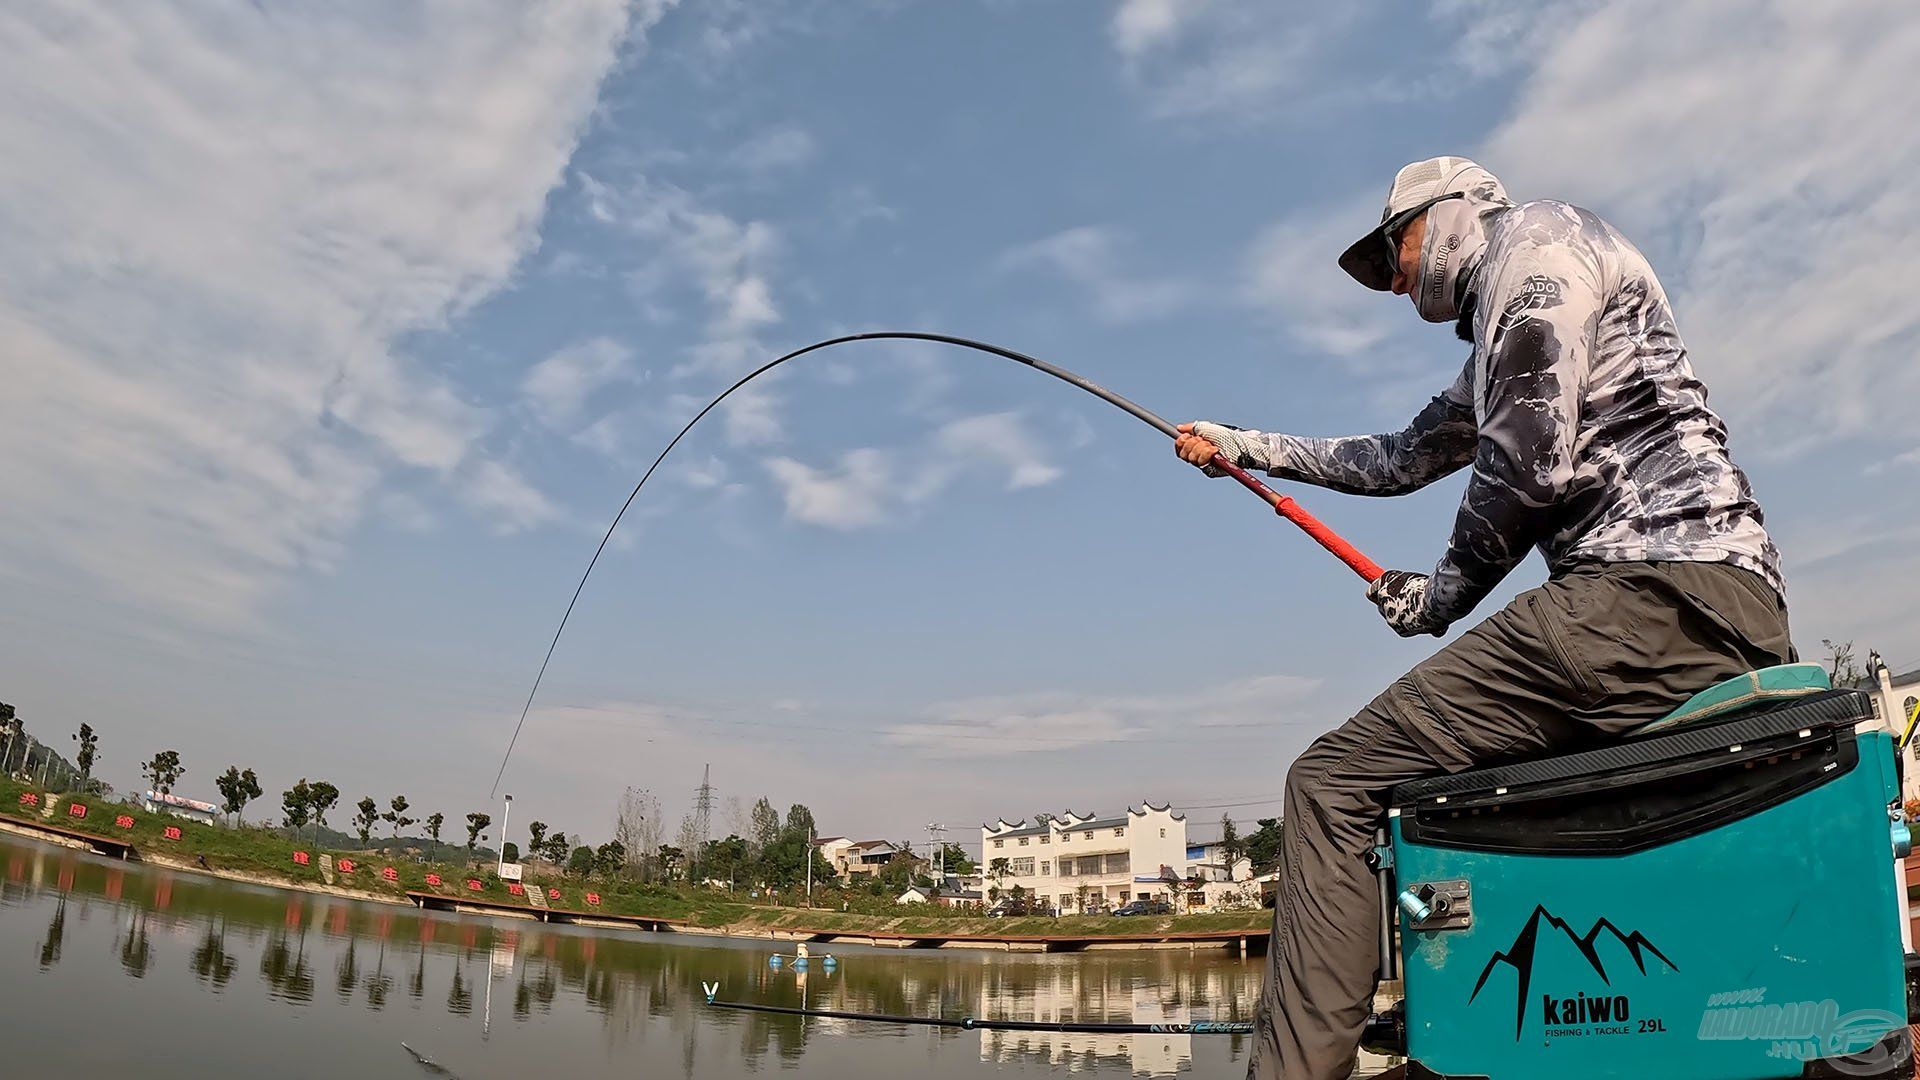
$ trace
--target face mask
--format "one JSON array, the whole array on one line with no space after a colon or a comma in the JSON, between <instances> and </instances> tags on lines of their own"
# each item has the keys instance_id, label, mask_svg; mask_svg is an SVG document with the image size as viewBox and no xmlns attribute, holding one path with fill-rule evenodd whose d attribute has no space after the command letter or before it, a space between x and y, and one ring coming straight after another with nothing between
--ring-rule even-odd
<instances>
[{"instance_id":1,"label":"face mask","mask_svg":"<svg viewBox=\"0 0 1920 1080\"><path fill-rule=\"evenodd\" d=\"M1420 277L1410 297L1423 320L1437 323L1454 321L1459 315L1459 287L1465 261L1477 252L1483 241L1478 216L1485 206L1471 198L1437 202L1427 213L1426 231L1420 258Z\"/></svg>"}]
</instances>

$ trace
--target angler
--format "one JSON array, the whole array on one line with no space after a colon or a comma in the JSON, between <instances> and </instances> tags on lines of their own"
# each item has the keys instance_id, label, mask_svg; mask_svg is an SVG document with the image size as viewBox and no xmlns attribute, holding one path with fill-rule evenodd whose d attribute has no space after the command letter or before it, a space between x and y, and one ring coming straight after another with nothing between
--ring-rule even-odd
<instances>
[{"instance_id":1,"label":"angler","mask_svg":"<svg viewBox=\"0 0 1920 1080\"><path fill-rule=\"evenodd\" d=\"M1794 661L1778 555L1746 477L1730 456L1724 422L1710 409L1653 268L1627 239L1593 212L1555 200L1514 203L1495 176L1465 157L1439 157L1408 165L1395 176L1380 223L1340 256L1340 266L1366 288L1407 296L1425 321L1452 324L1472 349L1457 378L1398 433L1324 438L1243 429L1205 420L1182 426L1175 450L1185 461L1208 467L1217 453L1242 468L1357 495L1405 495L1464 468L1472 471L1446 549L1431 572L1387 571L1366 592L1398 635L1439 635L1472 612L1533 547L1542 551L1550 576L1416 666L1343 725L1315 740L1290 768L1284 792L1288 835L1249 1077L1325 1080L1348 1076L1380 968L1381 912L1367 859L1395 786L1418 778L1569 749L1656 719L1702 688L1753 670Z\"/></svg>"}]
</instances>

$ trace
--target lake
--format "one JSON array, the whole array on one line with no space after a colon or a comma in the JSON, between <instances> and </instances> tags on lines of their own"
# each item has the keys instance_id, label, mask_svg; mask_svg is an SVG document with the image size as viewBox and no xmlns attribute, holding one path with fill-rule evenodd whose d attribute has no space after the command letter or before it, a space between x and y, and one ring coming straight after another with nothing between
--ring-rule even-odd
<instances>
[{"instance_id":1,"label":"lake","mask_svg":"<svg viewBox=\"0 0 1920 1080\"><path fill-rule=\"evenodd\" d=\"M1248 1019L1259 988L1260 964L1221 950L1058 954L834 948L837 969L802 972L768 966L768 957L793 943L607 931L440 913L257 887L97 857L0 833L0 1059L9 1075L101 1076L134 1070L150 1080L228 1076L434 1077L402 1043L459 1078L732 1077L774 1071L783 1076L936 1080L1073 1071L1107 1076L1240 1075L1249 1049L1247 1036L1103 1035L961 1031L729 1012L706 1006L701 982L719 982L721 999L902 1014L1116 1022Z\"/></svg>"}]
</instances>

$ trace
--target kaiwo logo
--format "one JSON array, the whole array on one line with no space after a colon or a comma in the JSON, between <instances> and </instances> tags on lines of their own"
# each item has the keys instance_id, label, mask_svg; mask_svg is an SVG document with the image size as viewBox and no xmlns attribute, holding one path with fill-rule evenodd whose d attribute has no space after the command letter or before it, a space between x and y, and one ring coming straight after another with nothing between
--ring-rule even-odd
<instances>
[{"instance_id":1,"label":"kaiwo logo","mask_svg":"<svg viewBox=\"0 0 1920 1080\"><path fill-rule=\"evenodd\" d=\"M1469 1005L1477 998L1497 965L1505 964L1513 969L1517 977L1515 1040L1520 1039L1526 1019L1534 965L1543 924L1562 934L1610 988L1612 983L1595 942L1605 933L1622 944L1642 975L1647 973L1646 956L1650 954L1675 972L1679 968L1639 931L1623 932L1602 916L1584 935L1538 904L1510 947L1494 952L1478 979L1469 998ZM1549 1027L1623 1022L1631 1019L1631 1003L1628 995L1589 995L1581 991L1571 996L1541 994L1543 1022Z\"/></svg>"}]
</instances>

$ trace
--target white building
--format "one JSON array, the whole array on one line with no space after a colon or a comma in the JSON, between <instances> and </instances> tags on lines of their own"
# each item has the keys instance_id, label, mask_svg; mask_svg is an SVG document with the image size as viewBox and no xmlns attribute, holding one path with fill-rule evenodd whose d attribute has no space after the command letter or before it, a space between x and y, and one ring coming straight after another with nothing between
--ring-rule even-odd
<instances>
[{"instance_id":1,"label":"white building","mask_svg":"<svg viewBox=\"0 0 1920 1080\"><path fill-rule=\"evenodd\" d=\"M1881 720L1898 739L1903 735L1920 705L1920 669L1900 674L1893 673L1877 653L1869 653L1868 678L1859 688L1873 695L1876 710ZM1920 747L1910 743L1905 751L1903 799L1910 800L1920 797Z\"/></svg>"},{"instance_id":2,"label":"white building","mask_svg":"<svg viewBox=\"0 0 1920 1080\"><path fill-rule=\"evenodd\" d=\"M1173 900L1186 865L1186 820L1166 807L1143 803L1143 808L1104 818L1069 810L1060 815L1038 814L1030 825L1025 819L982 826L982 863L991 896L1007 896L1015 888L1064 914L1107 910L1134 899Z\"/></svg>"},{"instance_id":3,"label":"white building","mask_svg":"<svg viewBox=\"0 0 1920 1080\"><path fill-rule=\"evenodd\" d=\"M1180 910L1184 913L1195 913L1250 909L1259 905L1260 895L1250 859L1242 855L1229 862L1219 840L1189 842L1186 853L1184 896Z\"/></svg>"},{"instance_id":4,"label":"white building","mask_svg":"<svg viewBox=\"0 0 1920 1080\"><path fill-rule=\"evenodd\" d=\"M147 791L138 800L139 807L149 813L167 813L177 817L208 824L215 823L221 809L215 804L160 792Z\"/></svg>"}]
</instances>

